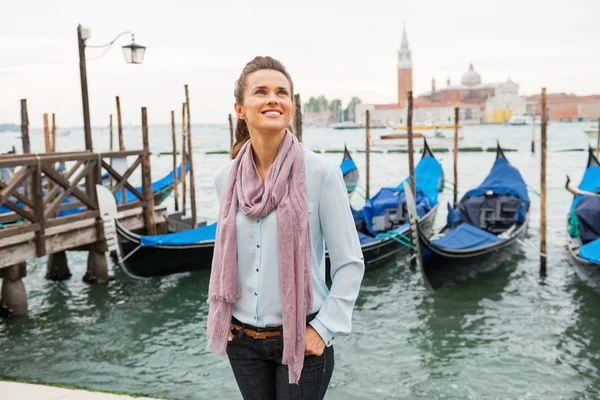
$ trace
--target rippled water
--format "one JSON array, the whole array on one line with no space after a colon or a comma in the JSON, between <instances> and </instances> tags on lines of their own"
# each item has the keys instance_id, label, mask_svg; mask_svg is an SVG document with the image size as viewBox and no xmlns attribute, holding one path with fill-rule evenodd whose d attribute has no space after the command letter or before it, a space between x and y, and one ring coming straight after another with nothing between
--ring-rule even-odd
<instances>
[{"instance_id":1,"label":"rippled water","mask_svg":"<svg viewBox=\"0 0 600 400\"><path fill-rule=\"evenodd\" d=\"M582 130L586 124L553 124L549 125L548 194L548 277L539 278L539 254L525 247L503 268L464 283L433 293L425 291L417 273L412 272L403 259L366 273L354 315L353 335L336 340L336 366L327 399L431 398L459 399L474 398L543 398L594 399L600 397L600 295L583 284L574 273L565 246L565 217L571 197L563 188L566 173L578 182L588 157L585 152L558 152L562 149L587 147L588 140ZM85 271L85 252L68 254L73 278L60 283L44 281L45 259L30 261L25 282L29 297L30 318L22 321L0 320L0 376L139 393L171 399L240 398L226 359L204 352L208 271L143 281L132 280L117 268L111 268L112 280L108 286L90 286L80 281ZM520 151L506 154L531 186L539 188L539 152L532 156L528 150L532 127L479 126L464 128L462 146L494 146L497 138L503 145ZM194 128L199 214L213 220L217 214L211 173L228 158L224 155L203 155L204 149L226 149L229 138L225 128L199 126ZM381 186L396 184L408 173L406 154L372 154L372 192ZM314 149L342 149L344 141L354 150L364 145L363 132L305 128L305 146ZM461 193L480 183L493 163L493 152L459 154L459 189ZM151 128L151 150L164 152L171 147L168 127ZM539 240L539 198L532 194L532 218L527 241L537 248ZM153 176L157 178L171 169L170 157L153 157ZM59 136L59 145L63 150L82 149L81 132L73 131L63 147ZM446 177L452 177L452 154L440 153ZM134 128L125 136L128 149L142 146ZM96 131L95 148L106 149L108 141L106 132ZM364 154L353 153L360 170L364 171ZM436 225L441 228L445 219L444 205L437 216ZM33 149L43 147L42 137L33 135ZM451 200L451 192L445 191L440 202ZM338 163L341 154L324 155ZM356 195L352 203L362 203Z\"/></svg>"}]
</instances>

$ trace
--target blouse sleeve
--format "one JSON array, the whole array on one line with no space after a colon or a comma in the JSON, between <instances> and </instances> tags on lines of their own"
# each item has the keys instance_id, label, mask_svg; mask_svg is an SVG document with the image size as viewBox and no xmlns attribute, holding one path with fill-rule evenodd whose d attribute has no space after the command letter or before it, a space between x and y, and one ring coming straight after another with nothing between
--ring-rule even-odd
<instances>
[{"instance_id":1,"label":"blouse sleeve","mask_svg":"<svg viewBox=\"0 0 600 400\"><path fill-rule=\"evenodd\" d=\"M365 268L363 256L351 211L347 191L340 168L335 165L325 182L319 203L319 216L331 263L331 277L332 283L330 291L316 317L309 323L317 331L326 344L330 346L335 335L346 335L350 333L353 308L357 299Z\"/></svg>"}]
</instances>

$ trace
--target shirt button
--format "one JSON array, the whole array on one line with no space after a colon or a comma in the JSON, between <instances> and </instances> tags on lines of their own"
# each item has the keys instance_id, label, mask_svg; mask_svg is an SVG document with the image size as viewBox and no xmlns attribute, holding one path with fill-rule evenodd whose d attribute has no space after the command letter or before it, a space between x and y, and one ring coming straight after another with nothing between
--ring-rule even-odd
<instances>
[{"instance_id":1,"label":"shirt button","mask_svg":"<svg viewBox=\"0 0 600 400\"><path fill-rule=\"evenodd\" d=\"M259 223L260 223L260 219L257 219L256 222Z\"/></svg>"},{"instance_id":2,"label":"shirt button","mask_svg":"<svg viewBox=\"0 0 600 400\"><path fill-rule=\"evenodd\" d=\"M256 272L259 272L259 268L256 268Z\"/></svg>"},{"instance_id":3,"label":"shirt button","mask_svg":"<svg viewBox=\"0 0 600 400\"><path fill-rule=\"evenodd\" d=\"M257 296L257 292L254 292L254 295Z\"/></svg>"},{"instance_id":4,"label":"shirt button","mask_svg":"<svg viewBox=\"0 0 600 400\"><path fill-rule=\"evenodd\" d=\"M255 246L258 248L260 248L260 245L258 244Z\"/></svg>"}]
</instances>

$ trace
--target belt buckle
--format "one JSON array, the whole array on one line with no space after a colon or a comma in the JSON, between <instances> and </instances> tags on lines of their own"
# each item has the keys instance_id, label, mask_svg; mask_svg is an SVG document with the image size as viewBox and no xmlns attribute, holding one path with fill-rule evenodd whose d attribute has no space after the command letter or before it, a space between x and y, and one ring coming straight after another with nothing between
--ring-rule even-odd
<instances>
[{"instance_id":1,"label":"belt buckle","mask_svg":"<svg viewBox=\"0 0 600 400\"><path fill-rule=\"evenodd\" d=\"M266 339L266 333L262 332L252 332L252 337L255 339Z\"/></svg>"}]
</instances>

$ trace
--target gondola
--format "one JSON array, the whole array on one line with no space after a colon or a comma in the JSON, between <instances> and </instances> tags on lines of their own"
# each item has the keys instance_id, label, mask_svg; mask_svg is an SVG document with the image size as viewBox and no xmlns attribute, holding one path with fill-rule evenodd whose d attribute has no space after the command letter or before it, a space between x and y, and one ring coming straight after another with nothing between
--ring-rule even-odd
<instances>
[{"instance_id":1,"label":"gondola","mask_svg":"<svg viewBox=\"0 0 600 400\"><path fill-rule=\"evenodd\" d=\"M210 268L212 261L213 251L216 234L216 223L181 232L152 236L139 235L128 230L115 220L115 225L118 245L116 250L117 261L128 275L138 278L147 278L155 276L162 276ZM116 203L111 197L106 195L106 189L98 188L98 197L102 214L106 214L103 209L113 210L114 216L116 216ZM342 165L346 159L345 154Z\"/></svg>"},{"instance_id":2,"label":"gondola","mask_svg":"<svg viewBox=\"0 0 600 400\"><path fill-rule=\"evenodd\" d=\"M529 208L530 202L527 191L527 187L519 171L509 163L498 143L495 162L489 174L480 186L467 192L454 209L448 204L448 218L446 226L434 237L430 238L423 225L414 215L414 200L411 193L408 197L412 239L416 246L416 257L425 285L434 290L474 277L478 274L496 269L512 257L526 231L529 219Z\"/></svg>"},{"instance_id":3,"label":"gondola","mask_svg":"<svg viewBox=\"0 0 600 400\"><path fill-rule=\"evenodd\" d=\"M342 171L345 184L349 195L351 195L355 190L359 180L359 171L345 144L344 149L344 154L342 163L340 167Z\"/></svg>"},{"instance_id":4,"label":"gondola","mask_svg":"<svg viewBox=\"0 0 600 400\"><path fill-rule=\"evenodd\" d=\"M398 186L389 188L382 188L376 195L369 199L361 210L352 210L363 254L366 270L373 269L396 257L407 255L412 247L408 236L410 227L408 221L408 215L403 183L401 182ZM415 169L415 178L417 186L417 200L416 204L417 214L422 228L427 234L431 231L438 207L438 194L443 188L443 170L425 140L422 157ZM326 251L326 264L330 269L329 253Z\"/></svg>"},{"instance_id":5,"label":"gondola","mask_svg":"<svg viewBox=\"0 0 600 400\"><path fill-rule=\"evenodd\" d=\"M600 163L590 147L586 170L577 191L581 193L574 196L567 221L568 241L568 250L573 259L576 272L580 279L590 286L600 291L600 167ZM570 181L567 180L567 188Z\"/></svg>"}]
</instances>

